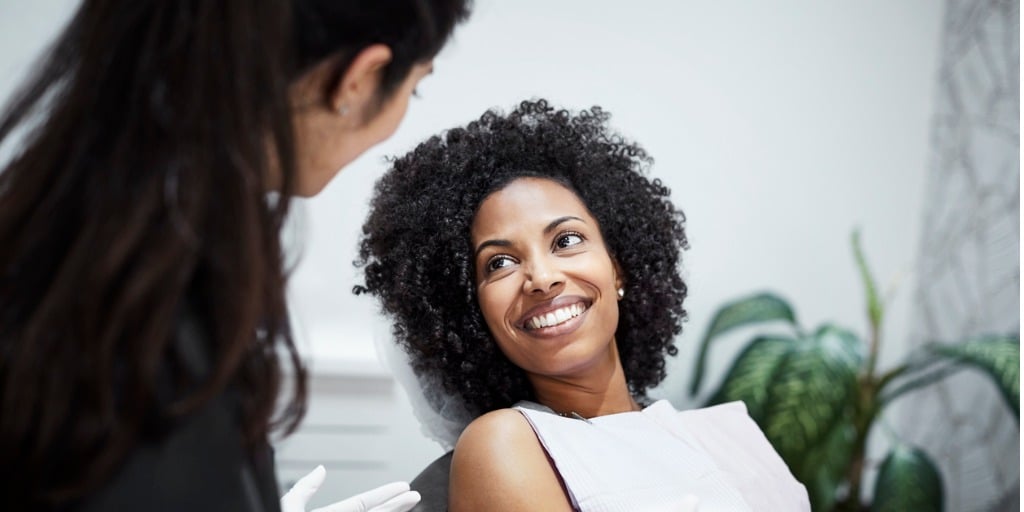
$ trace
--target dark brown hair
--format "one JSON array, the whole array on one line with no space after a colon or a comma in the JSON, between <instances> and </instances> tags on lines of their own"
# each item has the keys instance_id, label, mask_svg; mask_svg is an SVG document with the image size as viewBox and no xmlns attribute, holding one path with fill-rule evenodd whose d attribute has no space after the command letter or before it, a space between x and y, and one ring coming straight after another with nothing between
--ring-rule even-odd
<instances>
[{"instance_id":1,"label":"dark brown hair","mask_svg":"<svg viewBox=\"0 0 1024 512\"><path fill-rule=\"evenodd\" d=\"M295 161L287 86L310 67L333 58L340 76L355 53L373 43L388 44L394 54L381 85L385 95L406 76L414 63L432 58L467 11L467 0L260 1L232 0L86 0L0 117L0 143L18 147L0 173L0 455L0 501L55 504L85 494L105 480L140 439L158 437L169 422L195 409L228 388L240 396L240 424L250 446L264 442L272 429L293 430L305 411L305 373L288 329L283 256L279 236L293 186ZM201 329L210 367L200 375L182 369L188 365L175 352L176 331L187 316ZM282 382L281 352L294 368L295 386L277 417L274 404ZM279 194L267 199L267 177L272 165L282 176ZM162 396L168 378L170 397Z\"/></svg>"}]
</instances>

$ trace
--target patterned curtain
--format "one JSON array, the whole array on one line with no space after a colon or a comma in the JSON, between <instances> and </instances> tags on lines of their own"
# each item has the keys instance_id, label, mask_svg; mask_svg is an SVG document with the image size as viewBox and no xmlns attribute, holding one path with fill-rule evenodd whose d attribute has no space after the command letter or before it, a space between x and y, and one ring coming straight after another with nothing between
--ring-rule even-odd
<instances>
[{"instance_id":1,"label":"patterned curtain","mask_svg":"<svg viewBox=\"0 0 1024 512\"><path fill-rule=\"evenodd\" d=\"M1020 230L1020 167L1019 0L947 0L932 134L930 163L922 234L917 261L915 303L911 325L911 344L918 345L933 341L952 341L976 334L1019 332L1020 318L1019 238ZM946 511L1019 510L1019 426L990 381L969 369L902 399L897 419L900 436L923 447L940 465L946 491Z\"/></svg>"}]
</instances>

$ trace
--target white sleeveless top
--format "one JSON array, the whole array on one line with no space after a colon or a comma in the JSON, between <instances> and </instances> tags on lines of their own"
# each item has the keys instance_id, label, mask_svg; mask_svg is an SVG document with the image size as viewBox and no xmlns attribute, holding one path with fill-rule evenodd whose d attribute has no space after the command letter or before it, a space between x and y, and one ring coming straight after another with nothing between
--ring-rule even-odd
<instances>
[{"instance_id":1,"label":"white sleeveless top","mask_svg":"<svg viewBox=\"0 0 1024 512\"><path fill-rule=\"evenodd\" d=\"M573 507L584 512L625 512L673 510L691 494L699 499L698 512L811 511L806 490L794 477L747 412L743 402L733 402L708 408L678 412L665 400L661 400L640 411L614 414L584 420L559 416L547 407L531 402L520 402L514 407L526 417L564 482Z\"/></svg>"}]
</instances>

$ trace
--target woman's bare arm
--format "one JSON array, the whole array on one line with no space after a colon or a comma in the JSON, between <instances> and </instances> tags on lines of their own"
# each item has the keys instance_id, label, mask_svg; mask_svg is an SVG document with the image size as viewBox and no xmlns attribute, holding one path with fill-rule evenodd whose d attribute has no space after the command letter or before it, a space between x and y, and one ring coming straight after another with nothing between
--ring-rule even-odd
<instances>
[{"instance_id":1,"label":"woman's bare arm","mask_svg":"<svg viewBox=\"0 0 1024 512\"><path fill-rule=\"evenodd\" d=\"M521 413L512 409L504 409L489 413L473 421L462 434L455 448L450 476L449 491L449 510L455 512L487 510L496 512L529 511L567 512L572 510L560 479L532 429Z\"/></svg>"}]
</instances>

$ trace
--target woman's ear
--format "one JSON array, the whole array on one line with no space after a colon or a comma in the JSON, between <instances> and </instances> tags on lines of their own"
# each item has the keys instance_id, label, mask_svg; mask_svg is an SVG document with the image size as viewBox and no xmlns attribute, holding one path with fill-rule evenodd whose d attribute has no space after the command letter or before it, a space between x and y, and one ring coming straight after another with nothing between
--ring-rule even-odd
<instances>
[{"instance_id":1,"label":"woman's ear","mask_svg":"<svg viewBox=\"0 0 1024 512\"><path fill-rule=\"evenodd\" d=\"M623 275L623 271L616 258L612 257L613 271L615 285L618 296L620 300L624 297L625 288L626 284Z\"/></svg>"},{"instance_id":2,"label":"woman's ear","mask_svg":"<svg viewBox=\"0 0 1024 512\"><path fill-rule=\"evenodd\" d=\"M363 120L369 118L376 106L376 98L380 84L382 71L392 61L392 52L389 47L383 44L374 44L361 49L329 93L332 108L341 115L351 115L356 119Z\"/></svg>"}]
</instances>

